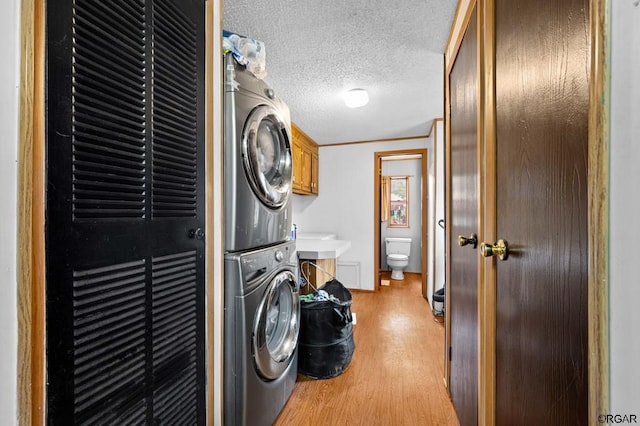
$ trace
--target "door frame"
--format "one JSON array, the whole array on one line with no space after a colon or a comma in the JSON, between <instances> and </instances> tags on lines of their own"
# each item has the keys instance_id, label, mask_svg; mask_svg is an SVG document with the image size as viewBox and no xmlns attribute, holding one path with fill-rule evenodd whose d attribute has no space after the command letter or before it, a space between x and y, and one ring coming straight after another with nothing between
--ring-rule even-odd
<instances>
[{"instance_id":1,"label":"door frame","mask_svg":"<svg viewBox=\"0 0 640 426\"><path fill-rule=\"evenodd\" d=\"M428 149L404 149L388 151L375 152L374 155L374 276L376 280L374 287L375 291L380 291L380 249L381 245L380 238L380 220L381 216L380 199L380 178L382 170L381 163L383 157L398 155L410 155L421 154L421 176L422 180L421 187L421 225L422 229L421 236L421 270L422 288L426 295L427 277L427 258L428 250L427 241L430 236L427 226L428 200L427 201L428 187L427 175L428 159Z\"/></svg>"},{"instance_id":2,"label":"door frame","mask_svg":"<svg viewBox=\"0 0 640 426\"><path fill-rule=\"evenodd\" d=\"M591 62L589 114L588 159L588 363L588 417L595 420L599 414L609 412L609 329L608 274L609 266L607 253L608 243L609 160L610 50L610 0L592 0L590 4ZM495 218L496 159L495 150L495 45L494 20L495 0L459 0L445 52L445 124L446 140L450 141L450 95L449 76L454 63L474 5L478 6L478 42L480 101L478 129L480 172L480 239L490 241L497 240ZM491 425L495 423L495 347L496 271L495 262L484 262L479 258L478 306L479 322L479 339L478 416L479 424ZM450 144L447 143L445 156L446 178L445 190L446 224L451 223L450 162L451 157ZM446 317L444 379L448 389L450 382L450 317ZM452 238L449 225L446 231L446 278L451 276L450 258ZM447 286L446 311L450 309L449 285Z\"/></svg>"},{"instance_id":3,"label":"door frame","mask_svg":"<svg viewBox=\"0 0 640 426\"><path fill-rule=\"evenodd\" d=\"M45 307L46 293L45 270L45 114L44 107L45 61L45 0L22 0L20 7L20 62L18 158L18 175L17 290L18 310L17 407L17 424L46 425L46 372ZM221 379L223 299L213 282L222 282L222 235L212 226L222 218L220 197L216 195L215 188L220 186L222 161L214 164L214 155L221 159L217 146L222 146L222 112L220 91L221 73L221 22L213 18L222 16L222 0L206 0L205 5L206 18L205 101L207 106L205 114L205 197L207 205L205 216L206 226L209 231L205 251L205 296L207 311L205 320L206 396L206 416L208 424L216 423L221 417L222 396Z\"/></svg>"}]
</instances>

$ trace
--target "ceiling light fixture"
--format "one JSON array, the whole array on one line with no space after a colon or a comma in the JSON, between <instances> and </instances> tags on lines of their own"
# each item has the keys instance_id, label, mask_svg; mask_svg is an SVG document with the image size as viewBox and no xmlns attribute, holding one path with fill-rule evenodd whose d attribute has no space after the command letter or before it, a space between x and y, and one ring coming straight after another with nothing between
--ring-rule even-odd
<instances>
[{"instance_id":1,"label":"ceiling light fixture","mask_svg":"<svg viewBox=\"0 0 640 426\"><path fill-rule=\"evenodd\" d=\"M350 108L356 108L361 107L367 104L369 100L368 92L363 89L352 89L344 93L344 100L346 105Z\"/></svg>"}]
</instances>

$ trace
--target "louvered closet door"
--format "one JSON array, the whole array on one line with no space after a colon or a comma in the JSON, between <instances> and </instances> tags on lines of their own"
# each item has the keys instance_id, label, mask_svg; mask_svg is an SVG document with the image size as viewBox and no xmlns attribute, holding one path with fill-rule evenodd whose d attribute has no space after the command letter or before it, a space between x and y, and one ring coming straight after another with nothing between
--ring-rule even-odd
<instances>
[{"instance_id":1,"label":"louvered closet door","mask_svg":"<svg viewBox=\"0 0 640 426\"><path fill-rule=\"evenodd\" d=\"M46 86L47 166L46 245L47 277L47 423L52 424L204 424L204 314L204 0L48 0L47 5L47 79Z\"/></svg>"}]
</instances>

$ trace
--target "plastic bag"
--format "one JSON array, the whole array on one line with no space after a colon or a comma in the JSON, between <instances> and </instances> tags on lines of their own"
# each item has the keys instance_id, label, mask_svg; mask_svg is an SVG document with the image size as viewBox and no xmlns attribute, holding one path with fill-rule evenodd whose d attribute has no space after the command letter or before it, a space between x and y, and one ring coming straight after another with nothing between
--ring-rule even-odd
<instances>
[{"instance_id":1,"label":"plastic bag","mask_svg":"<svg viewBox=\"0 0 640 426\"><path fill-rule=\"evenodd\" d=\"M260 41L233 33L225 31L223 33L223 49L224 53L231 52L234 56L237 62L244 66L258 78L263 80L266 76L266 49L264 43Z\"/></svg>"}]
</instances>

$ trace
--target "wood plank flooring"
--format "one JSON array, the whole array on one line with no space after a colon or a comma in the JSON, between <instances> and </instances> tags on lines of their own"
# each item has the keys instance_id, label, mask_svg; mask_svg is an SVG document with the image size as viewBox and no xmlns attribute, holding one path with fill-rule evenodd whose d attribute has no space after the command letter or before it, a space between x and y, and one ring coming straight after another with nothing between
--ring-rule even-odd
<instances>
[{"instance_id":1,"label":"wood plank flooring","mask_svg":"<svg viewBox=\"0 0 640 426\"><path fill-rule=\"evenodd\" d=\"M292 396L275 424L282 425L458 425L458 421L443 381L443 366L444 324L436 322L427 302L421 295L421 282L419 274L405 274L405 281L391 280L390 286L383 286L379 292L353 292L352 311L356 313L358 323L353 327L356 347L351 363L342 375L329 380L315 380L299 375Z\"/></svg>"}]
</instances>

